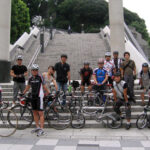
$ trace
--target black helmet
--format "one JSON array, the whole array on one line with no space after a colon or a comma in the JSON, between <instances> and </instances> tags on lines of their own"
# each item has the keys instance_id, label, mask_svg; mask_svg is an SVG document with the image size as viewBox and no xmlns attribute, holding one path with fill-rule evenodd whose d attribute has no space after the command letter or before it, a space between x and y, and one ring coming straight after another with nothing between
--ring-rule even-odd
<instances>
[{"instance_id":1,"label":"black helmet","mask_svg":"<svg viewBox=\"0 0 150 150\"><path fill-rule=\"evenodd\" d=\"M119 52L118 51L114 51L113 54L119 54Z\"/></svg>"},{"instance_id":2,"label":"black helmet","mask_svg":"<svg viewBox=\"0 0 150 150\"><path fill-rule=\"evenodd\" d=\"M142 67L148 67L148 63L144 63L143 62Z\"/></svg>"},{"instance_id":3,"label":"black helmet","mask_svg":"<svg viewBox=\"0 0 150 150\"><path fill-rule=\"evenodd\" d=\"M86 62L85 60L84 65L90 65L90 64L87 60Z\"/></svg>"},{"instance_id":4,"label":"black helmet","mask_svg":"<svg viewBox=\"0 0 150 150\"><path fill-rule=\"evenodd\" d=\"M113 75L116 76L121 76L121 73L119 72L117 72Z\"/></svg>"},{"instance_id":5,"label":"black helmet","mask_svg":"<svg viewBox=\"0 0 150 150\"><path fill-rule=\"evenodd\" d=\"M63 57L67 58L69 57L65 54L63 54L62 53L61 58Z\"/></svg>"}]
</instances>

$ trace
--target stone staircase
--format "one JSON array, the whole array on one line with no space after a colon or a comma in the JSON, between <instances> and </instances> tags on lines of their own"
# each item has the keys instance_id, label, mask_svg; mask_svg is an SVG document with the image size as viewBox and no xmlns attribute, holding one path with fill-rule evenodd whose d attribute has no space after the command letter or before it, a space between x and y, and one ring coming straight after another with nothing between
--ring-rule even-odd
<instances>
[{"instance_id":1,"label":"stone staircase","mask_svg":"<svg viewBox=\"0 0 150 150\"><path fill-rule=\"evenodd\" d=\"M97 68L97 62L98 58L103 57L104 57L105 51L107 51L104 40L100 38L99 34L70 34L72 35L64 34L57 34L56 32L54 40L48 45L44 54L40 54L36 62L40 67L40 71L43 72L47 71L48 66L51 65L55 65L56 62L60 61L60 56L63 52L64 53L68 55L68 63L70 64L71 68L71 78L72 80L76 80L80 79L79 73L80 69L83 65L84 60L85 61L89 61L93 70L96 66Z\"/></svg>"},{"instance_id":2,"label":"stone staircase","mask_svg":"<svg viewBox=\"0 0 150 150\"><path fill-rule=\"evenodd\" d=\"M84 61L88 61L91 63L91 67L93 68L97 67L97 62L98 58L103 57L105 53L107 50L105 43L106 44L104 40L100 38L99 34L73 34L69 35L65 33L64 34L57 32L56 31L55 37L48 45L45 51L45 53L39 55L37 60L35 62L39 64L41 73L47 71L47 69L49 65L53 65L60 60L60 55L65 52L68 56L68 62L71 66L71 79L74 80L80 80L79 71L82 66ZM136 83L135 81L135 87L134 87L136 99L136 104L132 104L132 126L135 127L136 119L138 115L142 113L143 109L141 105L141 100L140 95L141 91L137 81ZM5 84L0 84L2 86L3 92L3 101L11 102L13 98L13 82ZM92 116L85 114L86 119L86 123L85 127L88 128L96 128L103 127L102 125L96 122L94 116ZM25 59L24 61L27 66L27 62L28 63L32 56L34 52L34 49L30 52L26 53L24 57ZM109 112L113 112L112 103L111 101L108 105L107 110ZM78 89L76 94L79 98L81 95L81 93L79 89ZM36 46L40 43L38 41L32 46ZM148 100L148 94L145 98L147 102ZM98 109L98 107L94 107L93 109ZM66 99L70 99L69 95ZM124 110L124 107L122 107L122 110ZM32 126L33 128L34 124L34 122ZM125 124L125 119L124 122Z\"/></svg>"}]
</instances>

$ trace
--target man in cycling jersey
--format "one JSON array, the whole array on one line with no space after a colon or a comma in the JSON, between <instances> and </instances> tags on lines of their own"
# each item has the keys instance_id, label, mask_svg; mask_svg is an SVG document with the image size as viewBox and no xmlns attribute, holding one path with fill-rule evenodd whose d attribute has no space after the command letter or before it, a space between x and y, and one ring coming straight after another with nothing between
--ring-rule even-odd
<instances>
[{"instance_id":1,"label":"man in cycling jersey","mask_svg":"<svg viewBox=\"0 0 150 150\"><path fill-rule=\"evenodd\" d=\"M105 55L104 68L106 70L108 74L108 80L109 84L111 84L112 86L113 81L112 77L113 75L113 71L115 67L113 62L111 60L111 53L110 52L106 52Z\"/></svg>"},{"instance_id":2,"label":"man in cycling jersey","mask_svg":"<svg viewBox=\"0 0 150 150\"><path fill-rule=\"evenodd\" d=\"M83 94L85 89L85 85L87 85L90 92L91 90L91 79L93 72L91 68L89 67L90 63L88 62L84 62L84 67L80 70L81 80L81 91L83 96Z\"/></svg>"},{"instance_id":3,"label":"man in cycling jersey","mask_svg":"<svg viewBox=\"0 0 150 150\"><path fill-rule=\"evenodd\" d=\"M43 77L38 74L39 66L37 64L33 64L31 70L32 75L29 79L28 81L28 85L27 85L25 90L24 90L23 94L26 94L27 90L28 92L31 87L32 91L31 93L32 97L31 102L34 118L34 120L36 124L36 128L35 129L30 132L32 133L37 133L37 136L40 136L44 134L44 129L43 131L44 125L44 121L43 104L44 92L45 90L48 95L49 93L49 91L45 84L45 82L43 78Z\"/></svg>"},{"instance_id":4,"label":"man in cycling jersey","mask_svg":"<svg viewBox=\"0 0 150 150\"><path fill-rule=\"evenodd\" d=\"M112 64L114 64L114 73L119 72L121 72L121 67L122 59L118 58L119 56L119 52L118 51L114 51L113 54Z\"/></svg>"},{"instance_id":5,"label":"man in cycling jersey","mask_svg":"<svg viewBox=\"0 0 150 150\"><path fill-rule=\"evenodd\" d=\"M114 75L114 79L115 81L113 83L113 95L115 104L114 105L114 111L119 115L121 115L120 107L123 105L125 105L126 119L127 119L126 128L127 130L130 129L131 125L130 121L131 117L131 106L128 100L127 89L127 83L125 81L121 80L121 74L122 73L118 72Z\"/></svg>"},{"instance_id":6,"label":"man in cycling jersey","mask_svg":"<svg viewBox=\"0 0 150 150\"><path fill-rule=\"evenodd\" d=\"M141 96L142 102L142 106L145 106L144 96L147 92L150 97L150 89L149 91L150 85L150 76L149 65L147 63L143 63L142 65L142 69L140 73L139 74L140 83L142 91Z\"/></svg>"},{"instance_id":7,"label":"man in cycling jersey","mask_svg":"<svg viewBox=\"0 0 150 150\"><path fill-rule=\"evenodd\" d=\"M108 75L106 70L104 68L104 59L102 58L101 57L98 61L98 68L97 68L93 71L93 75L94 83L99 86L100 91L101 90L105 90L105 85L108 79ZM104 103L106 98L105 97L104 95L103 97L103 103Z\"/></svg>"}]
</instances>

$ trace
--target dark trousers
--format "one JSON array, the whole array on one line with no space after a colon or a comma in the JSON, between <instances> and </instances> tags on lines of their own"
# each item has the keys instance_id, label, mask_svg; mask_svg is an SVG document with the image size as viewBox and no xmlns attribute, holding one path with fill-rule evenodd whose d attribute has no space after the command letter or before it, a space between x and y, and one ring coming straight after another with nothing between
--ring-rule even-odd
<instances>
[{"instance_id":1,"label":"dark trousers","mask_svg":"<svg viewBox=\"0 0 150 150\"><path fill-rule=\"evenodd\" d=\"M114 110L119 116L121 114L120 107L124 105L125 105L125 107L126 119L131 119L131 106L129 103L126 107L125 101L120 99L119 99L114 106Z\"/></svg>"},{"instance_id":2,"label":"dark trousers","mask_svg":"<svg viewBox=\"0 0 150 150\"><path fill-rule=\"evenodd\" d=\"M128 85L128 86L130 93L131 98L134 98L134 80L133 75L124 75L124 79L125 81Z\"/></svg>"}]
</instances>

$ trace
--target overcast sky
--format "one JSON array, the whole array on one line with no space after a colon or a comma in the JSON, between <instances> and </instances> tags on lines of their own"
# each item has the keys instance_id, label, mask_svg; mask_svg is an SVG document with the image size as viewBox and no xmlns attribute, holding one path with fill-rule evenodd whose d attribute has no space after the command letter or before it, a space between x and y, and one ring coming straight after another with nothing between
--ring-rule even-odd
<instances>
[{"instance_id":1,"label":"overcast sky","mask_svg":"<svg viewBox=\"0 0 150 150\"><path fill-rule=\"evenodd\" d=\"M125 7L130 10L137 13L139 16L145 20L147 27L147 28L150 34L150 0L123 0L123 3L124 7Z\"/></svg>"}]
</instances>

